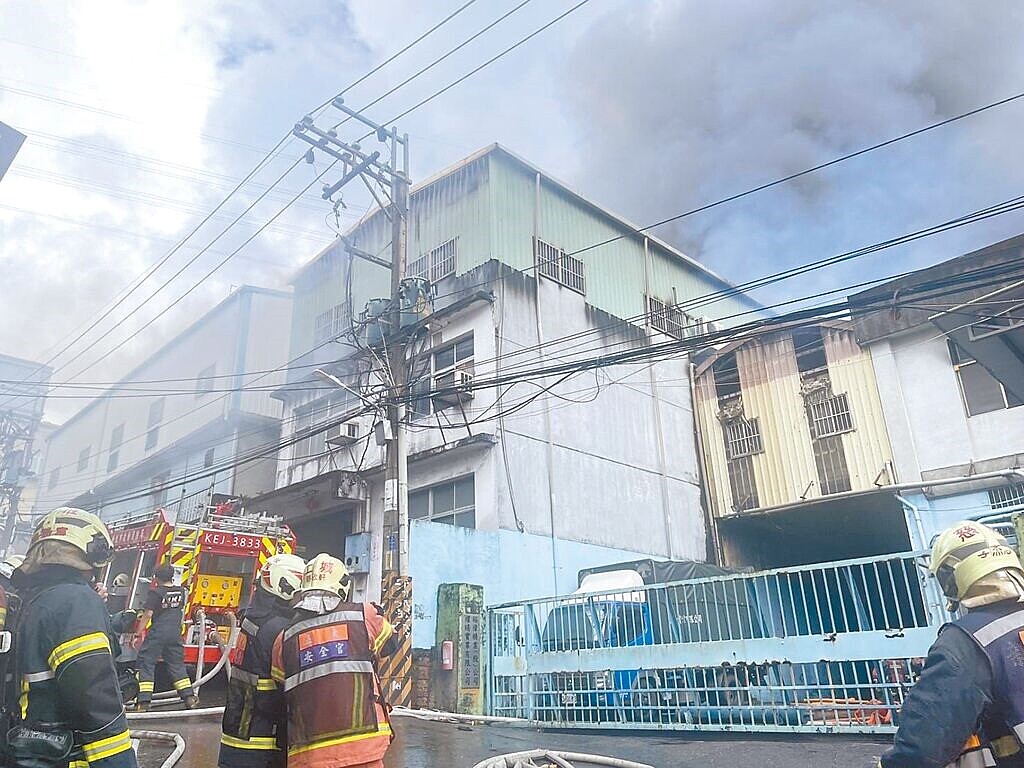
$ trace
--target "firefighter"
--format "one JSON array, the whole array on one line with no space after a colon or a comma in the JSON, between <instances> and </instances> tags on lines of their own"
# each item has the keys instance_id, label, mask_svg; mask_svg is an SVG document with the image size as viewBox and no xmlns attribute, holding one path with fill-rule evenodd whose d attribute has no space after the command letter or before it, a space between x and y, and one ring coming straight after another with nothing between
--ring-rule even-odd
<instances>
[{"instance_id":1,"label":"firefighter","mask_svg":"<svg viewBox=\"0 0 1024 768\"><path fill-rule=\"evenodd\" d=\"M392 734L375 665L379 658L393 653L396 645L393 628L375 605L349 602L352 580L342 561L321 553L306 564L293 622L276 638L273 651L272 676L284 688L287 713L287 768L332 768L343 766L381 768Z\"/></svg>"},{"instance_id":2,"label":"firefighter","mask_svg":"<svg viewBox=\"0 0 1024 768\"><path fill-rule=\"evenodd\" d=\"M14 766L96 768L136 768L137 762L131 743L109 643L110 626L105 606L92 587L94 572L115 554L107 527L94 514L64 506L45 515L36 528L24 563L18 569L13 580L23 602L14 647L17 675L20 679L19 724L7 734L7 763Z\"/></svg>"},{"instance_id":3,"label":"firefighter","mask_svg":"<svg viewBox=\"0 0 1024 768\"><path fill-rule=\"evenodd\" d=\"M139 649L137 662L138 666L139 692L136 711L147 711L153 697L156 663L162 657L175 689L187 708L192 709L199 705L184 664L184 647L182 637L183 611L186 595L184 588L174 584L174 567L168 563L158 566L153 573L155 584L149 591L137 627L138 632L135 644ZM148 627L140 646L138 638L146 626Z\"/></svg>"},{"instance_id":4,"label":"firefighter","mask_svg":"<svg viewBox=\"0 0 1024 768\"><path fill-rule=\"evenodd\" d=\"M894 745L880 758L883 768L937 768L950 765L968 768L1024 766L1024 665L1024 566L1002 536L983 524L964 520L941 533L934 542L929 565L950 603L950 609L966 609L960 618L942 627L930 650L919 679L904 701Z\"/></svg>"},{"instance_id":5,"label":"firefighter","mask_svg":"<svg viewBox=\"0 0 1024 768\"><path fill-rule=\"evenodd\" d=\"M284 768L286 743L283 738L284 706L283 693L271 676L271 656L275 639L291 621L294 599L301 585L305 562L295 555L279 554L268 559L259 574L253 598L243 617L237 648L241 651L242 657L239 664L233 667L223 717L219 764L220 768Z\"/></svg>"}]
</instances>

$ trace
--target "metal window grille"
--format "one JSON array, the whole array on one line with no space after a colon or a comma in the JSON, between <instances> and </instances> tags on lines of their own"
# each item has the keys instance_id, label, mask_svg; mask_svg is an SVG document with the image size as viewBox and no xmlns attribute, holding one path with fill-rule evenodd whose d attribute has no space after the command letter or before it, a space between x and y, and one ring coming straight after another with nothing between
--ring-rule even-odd
<instances>
[{"instance_id":1,"label":"metal window grille","mask_svg":"<svg viewBox=\"0 0 1024 768\"><path fill-rule=\"evenodd\" d=\"M585 295L586 291L585 265L582 259L576 257L553 245L537 239L536 246L537 269L540 274L576 292Z\"/></svg>"},{"instance_id":2,"label":"metal window grille","mask_svg":"<svg viewBox=\"0 0 1024 768\"><path fill-rule=\"evenodd\" d=\"M316 316L314 324L314 344L321 345L339 336L347 330L349 325L349 314L345 304L341 303Z\"/></svg>"},{"instance_id":3,"label":"metal window grille","mask_svg":"<svg viewBox=\"0 0 1024 768\"><path fill-rule=\"evenodd\" d=\"M816 438L820 438L852 431L854 427L847 394L843 393L812 401L809 406L813 433Z\"/></svg>"},{"instance_id":4,"label":"metal window grille","mask_svg":"<svg viewBox=\"0 0 1024 768\"><path fill-rule=\"evenodd\" d=\"M647 297L650 326L678 339L697 334L700 323L689 317L686 313L679 309L675 305L652 296Z\"/></svg>"},{"instance_id":5,"label":"metal window grille","mask_svg":"<svg viewBox=\"0 0 1024 768\"><path fill-rule=\"evenodd\" d=\"M197 399L212 391L214 387L214 378L217 365L213 364L201 371L197 377L195 390Z\"/></svg>"},{"instance_id":6,"label":"metal window grille","mask_svg":"<svg viewBox=\"0 0 1024 768\"><path fill-rule=\"evenodd\" d=\"M762 439L757 418L746 419L740 418L726 423L724 427L725 433L726 447L728 458L732 459L763 453Z\"/></svg>"},{"instance_id":7,"label":"metal window grille","mask_svg":"<svg viewBox=\"0 0 1024 768\"><path fill-rule=\"evenodd\" d=\"M992 509L1006 509L1020 506L1024 506L1024 482L991 489L988 492L990 505Z\"/></svg>"},{"instance_id":8,"label":"metal window grille","mask_svg":"<svg viewBox=\"0 0 1024 768\"><path fill-rule=\"evenodd\" d=\"M407 268L408 276L425 278L435 283L445 277L455 274L457 262L457 244L458 238L453 238L419 256L410 262Z\"/></svg>"},{"instance_id":9,"label":"metal window grille","mask_svg":"<svg viewBox=\"0 0 1024 768\"><path fill-rule=\"evenodd\" d=\"M86 471L91 452L91 445L81 450L78 458L77 467L77 471L79 472Z\"/></svg>"}]
</instances>

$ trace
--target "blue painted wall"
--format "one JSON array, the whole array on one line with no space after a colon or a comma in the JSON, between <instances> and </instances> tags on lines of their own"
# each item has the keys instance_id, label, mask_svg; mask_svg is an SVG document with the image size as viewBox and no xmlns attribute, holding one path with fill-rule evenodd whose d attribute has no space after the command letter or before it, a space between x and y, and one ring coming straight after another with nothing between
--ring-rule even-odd
<instances>
[{"instance_id":1,"label":"blue painted wall","mask_svg":"<svg viewBox=\"0 0 1024 768\"><path fill-rule=\"evenodd\" d=\"M434 646L438 587L441 583L469 583L483 586L485 606L556 594L551 556L551 538L505 530L489 531L462 528L414 520L411 524L410 555L410 572L413 579L413 645L420 649ZM559 539L557 545L559 590L575 589L579 569L605 564L648 557L642 553L603 547Z\"/></svg>"},{"instance_id":2,"label":"blue painted wall","mask_svg":"<svg viewBox=\"0 0 1024 768\"><path fill-rule=\"evenodd\" d=\"M937 534L957 522L993 513L986 490L955 495L931 498L920 492L909 492L902 495L919 509L925 534L926 544ZM908 519L908 524L913 535L913 521Z\"/></svg>"}]
</instances>

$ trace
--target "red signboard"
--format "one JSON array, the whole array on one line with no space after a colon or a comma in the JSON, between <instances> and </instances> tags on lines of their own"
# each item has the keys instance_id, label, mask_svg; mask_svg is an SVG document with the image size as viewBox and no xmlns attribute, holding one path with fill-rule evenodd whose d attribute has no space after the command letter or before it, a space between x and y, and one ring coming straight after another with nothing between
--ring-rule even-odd
<instances>
[{"instance_id":1,"label":"red signboard","mask_svg":"<svg viewBox=\"0 0 1024 768\"><path fill-rule=\"evenodd\" d=\"M115 529L111 531L111 536L115 549L119 550L132 549L149 549L157 546L158 542L150 540L155 528L158 523L154 522L146 525Z\"/></svg>"},{"instance_id":2,"label":"red signboard","mask_svg":"<svg viewBox=\"0 0 1024 768\"><path fill-rule=\"evenodd\" d=\"M208 530L203 533L201 548L204 551L209 551L224 554L242 554L253 555L258 554L261 546L261 537L257 535L235 533L227 531Z\"/></svg>"}]
</instances>

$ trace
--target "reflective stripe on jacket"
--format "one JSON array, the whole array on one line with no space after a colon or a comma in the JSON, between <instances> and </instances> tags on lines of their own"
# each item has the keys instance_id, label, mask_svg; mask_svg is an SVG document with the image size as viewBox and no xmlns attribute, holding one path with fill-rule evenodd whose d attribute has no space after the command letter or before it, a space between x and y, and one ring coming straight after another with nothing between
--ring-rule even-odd
<instances>
[{"instance_id":1,"label":"reflective stripe on jacket","mask_svg":"<svg viewBox=\"0 0 1024 768\"><path fill-rule=\"evenodd\" d=\"M27 596L18 625L16 641L17 668L21 678L20 714L22 721L31 726L56 723L74 731L76 752L72 761L76 766L97 766L101 768L136 768L137 760L131 744L109 641L109 618L104 604L81 573L61 566L49 566L25 580Z\"/></svg>"},{"instance_id":2,"label":"reflective stripe on jacket","mask_svg":"<svg viewBox=\"0 0 1024 768\"><path fill-rule=\"evenodd\" d=\"M344 603L329 614L298 617L277 639L274 646L272 673L284 690L288 713L288 768L330 768L373 762L382 759L390 743L391 732L374 667L375 655L393 632L392 626L369 604Z\"/></svg>"},{"instance_id":3,"label":"reflective stripe on jacket","mask_svg":"<svg viewBox=\"0 0 1024 768\"><path fill-rule=\"evenodd\" d=\"M285 724L283 691L271 675L271 658L275 638L288 626L291 610L265 592L258 591L241 624L238 644L241 651L241 661L232 670L222 724L220 756L217 764L223 768L261 768L284 765L286 741L283 737Z\"/></svg>"}]
</instances>

